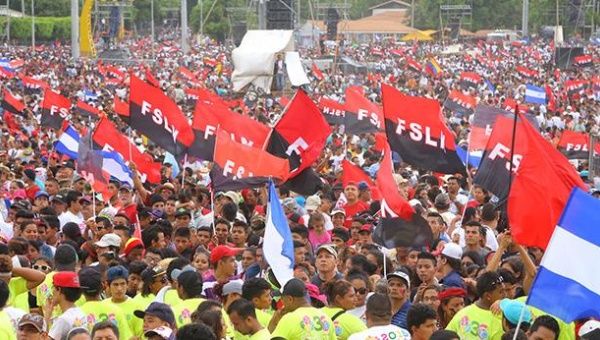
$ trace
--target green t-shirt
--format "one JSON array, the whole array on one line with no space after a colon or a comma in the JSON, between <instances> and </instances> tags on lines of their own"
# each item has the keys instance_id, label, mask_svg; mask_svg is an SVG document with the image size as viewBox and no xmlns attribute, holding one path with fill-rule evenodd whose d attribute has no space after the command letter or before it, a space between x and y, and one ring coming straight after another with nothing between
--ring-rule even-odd
<instances>
[{"instance_id":1,"label":"green t-shirt","mask_svg":"<svg viewBox=\"0 0 600 340\"><path fill-rule=\"evenodd\" d=\"M548 315L554 318L558 322L560 329L560 334L558 340L576 340L575 331L575 323L566 323L560 319L541 310L537 308L528 305L529 308L532 314L534 319L540 316L544 315ZM527 299L527 295L516 299L521 302L525 303Z\"/></svg>"},{"instance_id":2,"label":"green t-shirt","mask_svg":"<svg viewBox=\"0 0 600 340\"><path fill-rule=\"evenodd\" d=\"M16 333L17 333L10 318L6 312L2 311L0 311L0 339L12 340L16 340Z\"/></svg>"},{"instance_id":3,"label":"green t-shirt","mask_svg":"<svg viewBox=\"0 0 600 340\"><path fill-rule=\"evenodd\" d=\"M313 340L328 339L332 340L336 339L335 331L332 320L321 310L313 307L301 307L294 311L283 316L272 334L272 338L280 337L289 340L300 340L309 339Z\"/></svg>"},{"instance_id":4,"label":"green t-shirt","mask_svg":"<svg viewBox=\"0 0 600 340\"><path fill-rule=\"evenodd\" d=\"M256 316L259 323L262 327L267 328L270 321L272 317L272 314L270 314L264 311L259 309L255 309Z\"/></svg>"},{"instance_id":5,"label":"green t-shirt","mask_svg":"<svg viewBox=\"0 0 600 340\"><path fill-rule=\"evenodd\" d=\"M500 316L495 315L490 311L479 308L475 303L459 311L452 319L447 326L446 329L456 332L459 336L461 340L477 339L486 340L500 340L503 334L502 321Z\"/></svg>"},{"instance_id":6,"label":"green t-shirt","mask_svg":"<svg viewBox=\"0 0 600 340\"><path fill-rule=\"evenodd\" d=\"M21 309L28 313L29 311L27 280L21 277L14 277L10 279L8 286L9 286L9 299L7 305L10 306ZM25 296L25 298L22 297Z\"/></svg>"},{"instance_id":7,"label":"green t-shirt","mask_svg":"<svg viewBox=\"0 0 600 340\"><path fill-rule=\"evenodd\" d=\"M198 305L206 300L202 298L193 298L191 299L183 300L176 305L171 305L176 319L177 327L179 328L183 326L191 323L191 316L193 312L197 309Z\"/></svg>"},{"instance_id":8,"label":"green t-shirt","mask_svg":"<svg viewBox=\"0 0 600 340\"><path fill-rule=\"evenodd\" d=\"M173 307L176 306L183 301L179 296L176 289L169 289L165 294L164 299L164 303Z\"/></svg>"},{"instance_id":9,"label":"green t-shirt","mask_svg":"<svg viewBox=\"0 0 600 340\"><path fill-rule=\"evenodd\" d=\"M249 337L248 339L251 340L269 340L271 339L271 335L268 330L269 329L264 328L263 329Z\"/></svg>"},{"instance_id":10,"label":"green t-shirt","mask_svg":"<svg viewBox=\"0 0 600 340\"><path fill-rule=\"evenodd\" d=\"M47 302L51 300L52 296L53 286L53 277L56 272L53 271L46 275L45 279L36 289L36 300L38 306L42 309L42 307L46 305Z\"/></svg>"},{"instance_id":11,"label":"green t-shirt","mask_svg":"<svg viewBox=\"0 0 600 340\"><path fill-rule=\"evenodd\" d=\"M138 305L139 301L129 298L123 302L119 303L115 303L108 299L102 302L113 306L117 306L123 313L134 336L141 338L143 338L143 319L139 318L134 315L134 310L143 310L146 308L142 308Z\"/></svg>"},{"instance_id":12,"label":"green t-shirt","mask_svg":"<svg viewBox=\"0 0 600 340\"><path fill-rule=\"evenodd\" d=\"M110 302L104 301L87 301L80 307L86 316L87 320L87 324L90 332L95 324L107 320L111 321L119 330L120 339L128 339L133 335L123 311L115 305Z\"/></svg>"},{"instance_id":13,"label":"green t-shirt","mask_svg":"<svg viewBox=\"0 0 600 340\"><path fill-rule=\"evenodd\" d=\"M337 317L333 322L336 337L341 340L345 340L351 335L362 331L367 329L366 325L357 317L351 314L344 312ZM331 307L323 307L322 310L328 317L333 319L333 315L334 316L343 310L341 308Z\"/></svg>"}]
</instances>

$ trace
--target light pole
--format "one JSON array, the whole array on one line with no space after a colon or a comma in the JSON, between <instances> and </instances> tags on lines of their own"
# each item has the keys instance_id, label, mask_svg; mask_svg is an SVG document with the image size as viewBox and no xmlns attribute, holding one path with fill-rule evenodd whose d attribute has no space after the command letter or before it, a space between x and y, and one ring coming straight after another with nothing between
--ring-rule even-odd
<instances>
[{"instance_id":1,"label":"light pole","mask_svg":"<svg viewBox=\"0 0 600 340\"><path fill-rule=\"evenodd\" d=\"M71 52L73 60L78 60L80 56L79 35L79 5L78 0L71 0Z\"/></svg>"},{"instance_id":2,"label":"light pole","mask_svg":"<svg viewBox=\"0 0 600 340\"><path fill-rule=\"evenodd\" d=\"M35 53L35 14L34 10L35 0L31 0L31 8L32 26L31 42L32 46L32 53Z\"/></svg>"},{"instance_id":3,"label":"light pole","mask_svg":"<svg viewBox=\"0 0 600 340\"><path fill-rule=\"evenodd\" d=\"M188 31L187 10L187 0L182 0L181 3L181 27L182 33L181 31L182 37L181 35L182 43L181 41L182 46L182 50L185 55L189 52L188 36Z\"/></svg>"},{"instance_id":4,"label":"light pole","mask_svg":"<svg viewBox=\"0 0 600 340\"><path fill-rule=\"evenodd\" d=\"M151 48L152 58L154 61L155 55L154 51L155 33L155 29L154 24L155 26L154 13L154 0L151 0Z\"/></svg>"},{"instance_id":5,"label":"light pole","mask_svg":"<svg viewBox=\"0 0 600 340\"><path fill-rule=\"evenodd\" d=\"M203 37L203 27L204 19L203 4L203 0L199 0L200 4L200 36Z\"/></svg>"},{"instance_id":6,"label":"light pole","mask_svg":"<svg viewBox=\"0 0 600 340\"><path fill-rule=\"evenodd\" d=\"M524 37L528 36L528 27L529 7L529 0L523 0L522 19L522 36Z\"/></svg>"}]
</instances>

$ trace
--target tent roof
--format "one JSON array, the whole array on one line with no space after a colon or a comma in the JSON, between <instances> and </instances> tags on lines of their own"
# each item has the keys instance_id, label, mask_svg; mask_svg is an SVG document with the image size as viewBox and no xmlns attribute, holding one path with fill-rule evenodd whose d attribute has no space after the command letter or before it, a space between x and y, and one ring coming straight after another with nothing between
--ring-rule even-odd
<instances>
[{"instance_id":1,"label":"tent roof","mask_svg":"<svg viewBox=\"0 0 600 340\"><path fill-rule=\"evenodd\" d=\"M356 20L342 20L337 23L338 33L381 33L404 34L413 32L417 30L406 25L404 23L407 19L405 14L401 12L385 12L376 15L370 16ZM326 31L326 25L321 21L315 21L314 24L324 31Z\"/></svg>"}]
</instances>

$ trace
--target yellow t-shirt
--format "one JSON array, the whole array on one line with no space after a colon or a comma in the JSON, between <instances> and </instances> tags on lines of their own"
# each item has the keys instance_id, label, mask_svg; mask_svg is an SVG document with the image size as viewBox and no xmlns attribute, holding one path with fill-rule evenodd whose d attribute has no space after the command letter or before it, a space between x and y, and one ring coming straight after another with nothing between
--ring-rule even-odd
<instances>
[{"instance_id":1,"label":"yellow t-shirt","mask_svg":"<svg viewBox=\"0 0 600 340\"><path fill-rule=\"evenodd\" d=\"M27 280L21 277L14 277L10 279L8 286L9 288L9 299L7 305L24 310L25 312L29 312L29 306L26 293L28 292L27 285ZM20 295L24 295L24 292L26 297L24 301Z\"/></svg>"},{"instance_id":2,"label":"yellow t-shirt","mask_svg":"<svg viewBox=\"0 0 600 340\"><path fill-rule=\"evenodd\" d=\"M51 300L52 296L53 286L53 277L56 272L53 271L46 275L45 279L36 289L36 295L37 305L41 308L46 305L47 302Z\"/></svg>"},{"instance_id":3,"label":"yellow t-shirt","mask_svg":"<svg viewBox=\"0 0 600 340\"><path fill-rule=\"evenodd\" d=\"M558 322L560 329L560 334L558 340L576 340L575 331L575 323L566 323L560 319L537 308L528 305L529 308L533 316L533 319L543 315L548 315L554 318ZM516 299L521 302L525 303L527 299L527 295Z\"/></svg>"},{"instance_id":4,"label":"yellow t-shirt","mask_svg":"<svg viewBox=\"0 0 600 340\"><path fill-rule=\"evenodd\" d=\"M16 333L17 333L10 318L5 311L0 311L0 339L12 340L16 340Z\"/></svg>"},{"instance_id":5,"label":"yellow t-shirt","mask_svg":"<svg viewBox=\"0 0 600 340\"><path fill-rule=\"evenodd\" d=\"M495 315L490 311L479 308L475 303L459 311L452 319L447 326L446 329L456 332L459 336L461 340L477 339L486 340L500 340L503 334L502 321L500 316Z\"/></svg>"},{"instance_id":6,"label":"yellow t-shirt","mask_svg":"<svg viewBox=\"0 0 600 340\"><path fill-rule=\"evenodd\" d=\"M137 294L133 299L139 308L139 310L143 311L154 301L156 297L154 294L150 294L145 297L140 294Z\"/></svg>"},{"instance_id":7,"label":"yellow t-shirt","mask_svg":"<svg viewBox=\"0 0 600 340\"><path fill-rule=\"evenodd\" d=\"M90 332L95 324L107 320L111 321L119 330L120 339L128 339L133 335L125 316L121 309L109 302L103 301L87 301L79 308L86 314L88 327Z\"/></svg>"},{"instance_id":8,"label":"yellow t-shirt","mask_svg":"<svg viewBox=\"0 0 600 340\"><path fill-rule=\"evenodd\" d=\"M344 312L337 317L333 322L336 337L341 340L345 340L351 335L362 331L367 329L366 325L357 317L351 314ZM329 318L334 318L332 317L343 310L341 308L331 307L323 307L322 310Z\"/></svg>"},{"instance_id":9,"label":"yellow t-shirt","mask_svg":"<svg viewBox=\"0 0 600 340\"><path fill-rule=\"evenodd\" d=\"M268 330L269 329L264 328L263 329L249 337L248 339L251 340L269 340L271 339L271 335Z\"/></svg>"},{"instance_id":10,"label":"yellow t-shirt","mask_svg":"<svg viewBox=\"0 0 600 340\"><path fill-rule=\"evenodd\" d=\"M279 337L290 340L301 339L310 339L314 340L327 339L333 340L336 339L335 331L332 320L321 310L313 307L301 307L290 313L283 316L272 334L272 338Z\"/></svg>"},{"instance_id":11,"label":"yellow t-shirt","mask_svg":"<svg viewBox=\"0 0 600 340\"><path fill-rule=\"evenodd\" d=\"M143 338L143 319L139 318L134 315L134 310L143 310L146 308L142 308L138 305L139 301L129 298L122 303L116 303L109 299L103 301L103 303L109 304L113 306L117 306L123 313L128 323L130 329L134 336L141 338Z\"/></svg>"},{"instance_id":12,"label":"yellow t-shirt","mask_svg":"<svg viewBox=\"0 0 600 340\"><path fill-rule=\"evenodd\" d=\"M267 328L270 321L272 317L272 314L270 314L264 311L259 309L255 309L256 316L259 323L262 327Z\"/></svg>"},{"instance_id":13,"label":"yellow t-shirt","mask_svg":"<svg viewBox=\"0 0 600 340\"><path fill-rule=\"evenodd\" d=\"M190 323L191 323L191 316L193 312L197 309L198 305L206 300L202 298L193 298L191 299L182 300L179 304L175 305L171 305L176 319L177 327L179 328Z\"/></svg>"},{"instance_id":14,"label":"yellow t-shirt","mask_svg":"<svg viewBox=\"0 0 600 340\"><path fill-rule=\"evenodd\" d=\"M173 289L169 289L165 294L164 299L164 303L173 307L176 306L183 301L178 295L177 290Z\"/></svg>"}]
</instances>

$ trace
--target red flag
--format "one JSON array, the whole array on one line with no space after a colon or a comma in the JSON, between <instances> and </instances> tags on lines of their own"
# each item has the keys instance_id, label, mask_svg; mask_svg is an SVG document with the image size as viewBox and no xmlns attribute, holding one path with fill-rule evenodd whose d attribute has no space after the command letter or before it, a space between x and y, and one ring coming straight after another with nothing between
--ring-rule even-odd
<instances>
[{"instance_id":1,"label":"red flag","mask_svg":"<svg viewBox=\"0 0 600 340\"><path fill-rule=\"evenodd\" d=\"M411 68L416 71L421 72L422 70L422 65L413 59L409 57L406 57L406 62L408 67Z\"/></svg>"},{"instance_id":2,"label":"red flag","mask_svg":"<svg viewBox=\"0 0 600 340\"><path fill-rule=\"evenodd\" d=\"M160 84L159 82L152 73L150 68L147 66L144 67L145 71L145 80L150 84L155 87L160 88Z\"/></svg>"},{"instance_id":3,"label":"red flag","mask_svg":"<svg viewBox=\"0 0 600 340\"><path fill-rule=\"evenodd\" d=\"M114 112L126 121L128 121L130 113L129 107L129 103L125 101L122 101L118 96L114 96L114 101L113 106Z\"/></svg>"},{"instance_id":4,"label":"red flag","mask_svg":"<svg viewBox=\"0 0 600 340\"><path fill-rule=\"evenodd\" d=\"M334 100L324 97L319 98L318 106L328 123L332 125L339 125L344 124L346 112L345 111L345 105Z\"/></svg>"},{"instance_id":5,"label":"red flag","mask_svg":"<svg viewBox=\"0 0 600 340\"><path fill-rule=\"evenodd\" d=\"M149 154L142 153L132 142L117 129L109 119L105 117L101 117L93 134L93 141L102 148L109 150L113 150L121 154L126 161L131 161L136 165L142 179L142 181L147 181L154 184L161 183L161 164L155 162Z\"/></svg>"},{"instance_id":6,"label":"red flag","mask_svg":"<svg viewBox=\"0 0 600 340\"><path fill-rule=\"evenodd\" d=\"M548 85L546 85L545 90L548 101L548 110L551 111L556 111L556 98L550 86Z\"/></svg>"},{"instance_id":7,"label":"red flag","mask_svg":"<svg viewBox=\"0 0 600 340\"><path fill-rule=\"evenodd\" d=\"M358 185L361 182L365 182L368 186L371 192L371 196L373 200L380 200L381 196L379 190L374 181L370 178L368 174L363 171L360 167L349 161L345 160L342 163L342 183L345 188L349 184L347 183L353 182Z\"/></svg>"},{"instance_id":8,"label":"red flag","mask_svg":"<svg viewBox=\"0 0 600 340\"><path fill-rule=\"evenodd\" d=\"M382 130L384 121L382 109L377 105L364 97L364 92L361 87L351 86L346 89L346 101L345 106L346 110L345 121L345 133L358 135L362 133L374 133Z\"/></svg>"},{"instance_id":9,"label":"red flag","mask_svg":"<svg viewBox=\"0 0 600 340\"><path fill-rule=\"evenodd\" d=\"M99 117L101 114L99 110L93 106L79 100L76 105L75 109L78 114L83 117Z\"/></svg>"},{"instance_id":10,"label":"red flag","mask_svg":"<svg viewBox=\"0 0 600 340\"><path fill-rule=\"evenodd\" d=\"M3 67L0 67L0 78L9 79L13 78L14 77L14 73L9 71Z\"/></svg>"},{"instance_id":11,"label":"red flag","mask_svg":"<svg viewBox=\"0 0 600 340\"><path fill-rule=\"evenodd\" d=\"M516 170L508 199L508 214L511 232L514 240L518 243L525 246L533 246L545 249L573 188L578 187L586 191L586 186L572 166L563 155L551 145L528 123L521 119L521 123L516 133L524 136L525 141L524 145L519 145L515 153L519 153L521 158Z\"/></svg>"},{"instance_id":12,"label":"red flag","mask_svg":"<svg viewBox=\"0 0 600 340\"><path fill-rule=\"evenodd\" d=\"M179 108L161 89L152 86L132 75L130 82L130 108L129 106L130 118L129 123L131 127L146 135L152 141L167 151L174 155L179 155L185 152L186 148L190 146L194 140L194 134L188 121Z\"/></svg>"},{"instance_id":13,"label":"red flag","mask_svg":"<svg viewBox=\"0 0 600 340\"><path fill-rule=\"evenodd\" d=\"M68 116L70 114L71 104L70 100L55 92L47 88L44 93L44 98L41 107L41 126L45 126L53 128L57 130L61 129L63 122Z\"/></svg>"},{"instance_id":14,"label":"red flag","mask_svg":"<svg viewBox=\"0 0 600 340\"><path fill-rule=\"evenodd\" d=\"M471 113L475 108L477 104L477 101L475 97L465 94L458 90L453 90L449 95L444 103L444 107L448 108L450 110L454 111Z\"/></svg>"},{"instance_id":15,"label":"red flag","mask_svg":"<svg viewBox=\"0 0 600 340\"><path fill-rule=\"evenodd\" d=\"M384 148L383 157L377 177L376 182L380 192L382 193L381 211L383 217L398 217L406 220L410 220L414 214L414 210L410 205L407 200L402 197L398 191L398 187L393 177L393 170L391 152L388 144Z\"/></svg>"},{"instance_id":16,"label":"red flag","mask_svg":"<svg viewBox=\"0 0 600 340\"><path fill-rule=\"evenodd\" d=\"M532 77L534 77L538 75L538 72L534 70L529 69L529 68L522 66L517 66L515 69L517 72L523 76L531 78Z\"/></svg>"},{"instance_id":17,"label":"red flag","mask_svg":"<svg viewBox=\"0 0 600 340\"><path fill-rule=\"evenodd\" d=\"M12 95L12 93L5 88L3 92L3 97L1 105L3 109L15 114L22 114L25 108L25 104Z\"/></svg>"},{"instance_id":18,"label":"red flag","mask_svg":"<svg viewBox=\"0 0 600 340\"><path fill-rule=\"evenodd\" d=\"M322 81L324 78L324 76L322 72L316 64L313 61L311 70L313 74L317 80Z\"/></svg>"},{"instance_id":19,"label":"red flag","mask_svg":"<svg viewBox=\"0 0 600 340\"><path fill-rule=\"evenodd\" d=\"M20 77L24 87L30 91L36 91L49 88L49 86L46 82L29 77L22 74L21 73Z\"/></svg>"},{"instance_id":20,"label":"red flag","mask_svg":"<svg viewBox=\"0 0 600 340\"><path fill-rule=\"evenodd\" d=\"M106 75L119 80L119 82L121 82L125 80L125 73L118 69L117 67L113 66L109 66L105 68Z\"/></svg>"},{"instance_id":21,"label":"red flag","mask_svg":"<svg viewBox=\"0 0 600 340\"><path fill-rule=\"evenodd\" d=\"M482 82L482 80L481 76L474 72L462 72L460 75L460 80L464 87L468 87L475 88Z\"/></svg>"},{"instance_id":22,"label":"red flag","mask_svg":"<svg viewBox=\"0 0 600 340\"><path fill-rule=\"evenodd\" d=\"M560 139L557 145L557 149L564 155L569 159L589 159L589 153L590 139L588 134L584 133L579 133L574 131L568 130L564 130L561 135Z\"/></svg>"},{"instance_id":23,"label":"red flag","mask_svg":"<svg viewBox=\"0 0 600 340\"><path fill-rule=\"evenodd\" d=\"M192 72L188 69L182 66L180 66L178 70L182 77L183 77L188 80L188 82L191 86L196 87L200 87L201 83Z\"/></svg>"}]
</instances>

